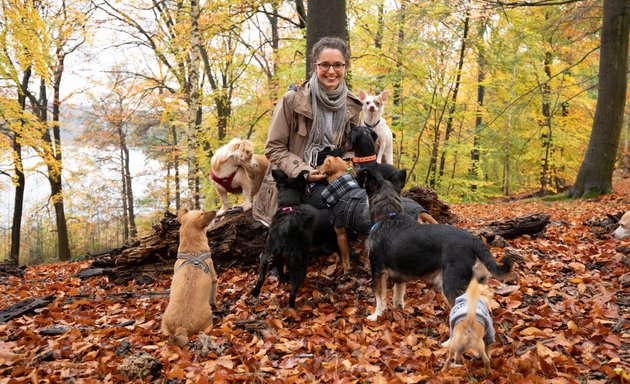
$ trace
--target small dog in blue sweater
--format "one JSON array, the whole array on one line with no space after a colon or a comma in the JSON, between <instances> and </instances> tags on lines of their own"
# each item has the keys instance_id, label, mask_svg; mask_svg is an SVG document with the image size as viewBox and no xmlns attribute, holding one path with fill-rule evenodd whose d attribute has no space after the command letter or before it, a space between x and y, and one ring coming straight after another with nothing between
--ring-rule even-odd
<instances>
[{"instance_id":1,"label":"small dog in blue sweater","mask_svg":"<svg viewBox=\"0 0 630 384\"><path fill-rule=\"evenodd\" d=\"M491 345L495 340L495 332L490 311L490 305L493 295L492 288L479 282L486 280L475 275L470 282L465 293L457 298L449 316L450 338L441 345L448 348L447 359L443 370L449 370L452 359L464 361L461 357L466 350L471 349L481 357L487 374L490 367Z\"/></svg>"}]
</instances>

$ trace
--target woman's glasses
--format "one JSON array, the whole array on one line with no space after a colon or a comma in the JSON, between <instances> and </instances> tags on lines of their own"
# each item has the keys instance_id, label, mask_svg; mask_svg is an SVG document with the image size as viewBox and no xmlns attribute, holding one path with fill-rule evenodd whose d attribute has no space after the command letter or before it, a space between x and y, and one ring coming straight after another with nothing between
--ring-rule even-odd
<instances>
[{"instance_id":1,"label":"woman's glasses","mask_svg":"<svg viewBox=\"0 0 630 384\"><path fill-rule=\"evenodd\" d=\"M339 72L347 65L344 63L338 63L340 62L332 64L328 63L317 63L318 67L325 72L330 71L328 70L332 67L335 71Z\"/></svg>"}]
</instances>

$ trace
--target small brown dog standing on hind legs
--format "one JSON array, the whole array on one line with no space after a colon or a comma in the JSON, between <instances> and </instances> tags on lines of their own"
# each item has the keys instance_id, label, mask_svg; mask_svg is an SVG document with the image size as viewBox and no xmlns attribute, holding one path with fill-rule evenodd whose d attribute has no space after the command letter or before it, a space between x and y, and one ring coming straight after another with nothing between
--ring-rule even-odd
<instances>
[{"instance_id":1,"label":"small brown dog standing on hind legs","mask_svg":"<svg viewBox=\"0 0 630 384\"><path fill-rule=\"evenodd\" d=\"M183 207L178 214L178 219L180 223L178 255L171 284L169 302L162 319L162 331L171 338L172 342L181 347L187 344L188 337L199 332L212 324L212 310L211 305L216 305L217 278L209 248L206 230L217 214L213 211L205 212L197 210L189 211Z\"/></svg>"},{"instance_id":2,"label":"small brown dog standing on hind legs","mask_svg":"<svg viewBox=\"0 0 630 384\"><path fill-rule=\"evenodd\" d=\"M495 341L495 334L490 309L493 293L490 287L482 283L486 281L488 274L487 269L482 277L477 271L486 269L478 262L474 267L475 275L470 282L465 293L457 298L449 316L450 338L441 345L448 349L447 358L442 371L448 370L453 359L463 361L462 355L466 350L471 349L483 359L486 376L489 373L491 350L490 344Z\"/></svg>"},{"instance_id":3,"label":"small brown dog standing on hind legs","mask_svg":"<svg viewBox=\"0 0 630 384\"><path fill-rule=\"evenodd\" d=\"M328 156L318 168L319 172L327 177L328 186L322 193L323 200L330 205L334 221L333 226L337 237L337 241L340 252L344 274L348 274L351 268L350 261L350 252L349 237L354 237L362 243L366 242L369 231L369 222L367 200L367 194L360 187L354 178L353 166L351 161L346 161L339 157ZM365 268L369 268L369 260L365 250L361 255L361 259ZM355 233L348 233L345 224L350 223ZM345 200L346 204L337 205L336 203Z\"/></svg>"},{"instance_id":4,"label":"small brown dog standing on hind legs","mask_svg":"<svg viewBox=\"0 0 630 384\"><path fill-rule=\"evenodd\" d=\"M222 205L216 216L222 216L229 208L229 204L227 196L228 193L239 193L242 191L244 195L244 200L242 206L244 212L251 209L254 196L258 193L265 175L269 162L265 156L253 153L253 145L251 141L247 140L243 140L235 138L228 143L217 150L211 160L211 171L210 178L214 185L217 192L221 199Z\"/></svg>"}]
</instances>

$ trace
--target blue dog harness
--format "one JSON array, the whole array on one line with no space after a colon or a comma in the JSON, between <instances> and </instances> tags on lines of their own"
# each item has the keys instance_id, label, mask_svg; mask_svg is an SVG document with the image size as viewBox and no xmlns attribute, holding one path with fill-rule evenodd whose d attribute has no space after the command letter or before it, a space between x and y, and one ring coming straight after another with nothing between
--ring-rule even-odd
<instances>
[{"instance_id":1,"label":"blue dog harness","mask_svg":"<svg viewBox=\"0 0 630 384\"><path fill-rule=\"evenodd\" d=\"M211 253L207 252L197 256L192 255L187 253L178 253L177 258L178 259L186 260L181 264L180 264L176 271L187 264L191 264L196 267L203 268L205 273L210 273L210 268L204 260L211 257Z\"/></svg>"},{"instance_id":2,"label":"blue dog harness","mask_svg":"<svg viewBox=\"0 0 630 384\"><path fill-rule=\"evenodd\" d=\"M370 229L370 233L378 229L386 218L394 217L398 214L394 212L391 212L386 215L384 215L378 218L375 222Z\"/></svg>"}]
</instances>

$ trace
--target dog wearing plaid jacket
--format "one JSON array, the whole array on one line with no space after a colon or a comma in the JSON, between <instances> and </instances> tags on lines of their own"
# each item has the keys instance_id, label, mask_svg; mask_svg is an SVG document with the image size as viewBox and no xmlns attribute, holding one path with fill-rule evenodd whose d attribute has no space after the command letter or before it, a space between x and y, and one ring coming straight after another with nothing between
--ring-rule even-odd
<instances>
[{"instance_id":1,"label":"dog wearing plaid jacket","mask_svg":"<svg viewBox=\"0 0 630 384\"><path fill-rule=\"evenodd\" d=\"M370 223L368 215L367 195L364 189L360 187L354 177L352 162L348 162L339 157L328 156L318 168L319 172L327 177L328 185L322 192L321 196L331 209L331 223L334 227L340 252L344 274L348 274L351 268L350 261L350 237L363 243L366 241L369 230ZM361 259L364 267L368 268L369 261L365 252L361 252Z\"/></svg>"}]
</instances>

